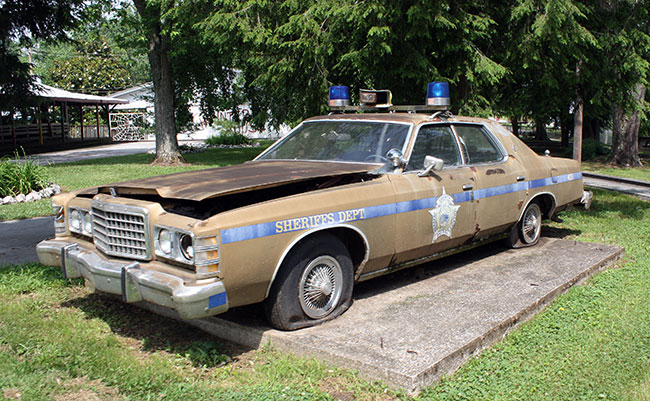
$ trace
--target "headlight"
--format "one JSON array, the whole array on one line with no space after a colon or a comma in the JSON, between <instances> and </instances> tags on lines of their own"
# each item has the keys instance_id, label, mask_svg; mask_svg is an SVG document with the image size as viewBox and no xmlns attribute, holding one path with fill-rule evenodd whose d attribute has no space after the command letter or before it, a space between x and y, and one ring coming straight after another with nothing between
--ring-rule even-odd
<instances>
[{"instance_id":1,"label":"headlight","mask_svg":"<svg viewBox=\"0 0 650 401\"><path fill-rule=\"evenodd\" d=\"M194 256L192 237L186 234L181 234L179 241L180 249L181 252L184 257L189 260L192 260Z\"/></svg>"},{"instance_id":2,"label":"headlight","mask_svg":"<svg viewBox=\"0 0 650 401\"><path fill-rule=\"evenodd\" d=\"M182 231L171 227L161 226L154 226L154 234L155 242L154 246L156 255L168 259L182 263L191 265L193 264L194 254L193 233Z\"/></svg>"},{"instance_id":3,"label":"headlight","mask_svg":"<svg viewBox=\"0 0 650 401\"><path fill-rule=\"evenodd\" d=\"M165 229L161 229L158 234L158 244L160 249L164 255L170 255L172 250L172 235L171 231Z\"/></svg>"},{"instance_id":4,"label":"headlight","mask_svg":"<svg viewBox=\"0 0 650 401\"><path fill-rule=\"evenodd\" d=\"M81 212L77 209L73 209L70 214L70 227L71 231L78 232L80 232L82 223L81 222L82 216Z\"/></svg>"},{"instance_id":5,"label":"headlight","mask_svg":"<svg viewBox=\"0 0 650 401\"><path fill-rule=\"evenodd\" d=\"M91 213L87 210L82 209L78 208L69 208L69 230L74 233L81 234L88 237L92 237L92 217Z\"/></svg>"}]
</instances>

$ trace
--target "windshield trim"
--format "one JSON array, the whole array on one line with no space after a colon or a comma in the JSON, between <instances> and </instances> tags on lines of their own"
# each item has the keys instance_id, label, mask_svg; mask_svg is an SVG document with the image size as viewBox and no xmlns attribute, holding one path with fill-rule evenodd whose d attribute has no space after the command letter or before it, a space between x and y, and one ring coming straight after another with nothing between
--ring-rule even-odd
<instances>
[{"instance_id":1,"label":"windshield trim","mask_svg":"<svg viewBox=\"0 0 650 401\"><path fill-rule=\"evenodd\" d=\"M401 150L402 154L405 154L412 136L415 125L415 123L391 121L368 119L351 120L345 119L339 119L326 118L322 119L311 119L308 121L303 121L294 128L285 136L274 143L252 160L255 161L264 161L260 159L266 154L271 152L287 140L298 129L305 124L320 122L336 122L369 123L378 123L402 125L409 126L408 132ZM344 163L360 163L360 162L349 161L329 160L296 159L263 159L266 160L300 161L318 161ZM380 162L378 163L361 163L363 164L384 164Z\"/></svg>"}]
</instances>

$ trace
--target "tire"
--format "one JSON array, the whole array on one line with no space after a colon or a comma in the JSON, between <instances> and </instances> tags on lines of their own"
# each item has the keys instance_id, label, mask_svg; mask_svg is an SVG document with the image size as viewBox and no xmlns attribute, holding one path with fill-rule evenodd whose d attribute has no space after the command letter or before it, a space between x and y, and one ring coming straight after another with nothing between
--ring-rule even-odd
<instances>
[{"instance_id":1,"label":"tire","mask_svg":"<svg viewBox=\"0 0 650 401\"><path fill-rule=\"evenodd\" d=\"M265 304L266 317L274 328L282 330L292 330L317 325L337 317L348 309L352 301L353 277L353 266L348 250L338 238L330 234L321 234L306 239L291 251L281 266Z\"/></svg>"},{"instance_id":2,"label":"tire","mask_svg":"<svg viewBox=\"0 0 650 401\"><path fill-rule=\"evenodd\" d=\"M526 245L531 246L539 242L541 236L542 214L540 205L535 200L528 205L519 224L519 233L521 241Z\"/></svg>"},{"instance_id":3,"label":"tire","mask_svg":"<svg viewBox=\"0 0 650 401\"><path fill-rule=\"evenodd\" d=\"M512 229L510 235L506 240L506 245L512 248L518 248L532 246L538 243L541 237L542 215L541 207L538 201L535 200L529 203L524 212L520 220Z\"/></svg>"}]
</instances>

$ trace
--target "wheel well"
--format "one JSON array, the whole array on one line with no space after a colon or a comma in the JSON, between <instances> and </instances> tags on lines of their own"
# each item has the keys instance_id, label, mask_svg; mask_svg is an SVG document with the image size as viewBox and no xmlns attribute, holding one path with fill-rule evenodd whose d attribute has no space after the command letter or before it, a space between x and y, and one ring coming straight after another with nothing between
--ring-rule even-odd
<instances>
[{"instance_id":1,"label":"wheel well","mask_svg":"<svg viewBox=\"0 0 650 401\"><path fill-rule=\"evenodd\" d=\"M329 229L317 231L306 236L292 246L292 249L296 249L302 243L308 239L324 234L330 234L336 236L345 246L350 254L355 273L366 258L367 252L368 251L366 242L361 234L353 229L345 227L335 227Z\"/></svg>"},{"instance_id":2,"label":"wheel well","mask_svg":"<svg viewBox=\"0 0 650 401\"><path fill-rule=\"evenodd\" d=\"M555 209L556 204L553 195L546 193L540 194L534 197L530 202L537 201L540 205L541 209L543 218L547 219L551 217Z\"/></svg>"}]
</instances>

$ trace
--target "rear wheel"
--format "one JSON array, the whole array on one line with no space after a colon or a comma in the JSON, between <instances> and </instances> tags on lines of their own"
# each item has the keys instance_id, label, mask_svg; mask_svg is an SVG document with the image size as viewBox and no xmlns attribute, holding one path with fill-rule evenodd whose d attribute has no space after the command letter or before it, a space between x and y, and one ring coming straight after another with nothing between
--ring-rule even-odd
<instances>
[{"instance_id":1,"label":"rear wheel","mask_svg":"<svg viewBox=\"0 0 650 401\"><path fill-rule=\"evenodd\" d=\"M283 263L273 284L268 298L265 303L267 317L274 328L290 330L316 325L337 317L350 307L353 284L353 267L348 250L338 238L330 234L321 234L305 240L292 250Z\"/></svg>"},{"instance_id":2,"label":"rear wheel","mask_svg":"<svg viewBox=\"0 0 650 401\"><path fill-rule=\"evenodd\" d=\"M534 245L539 241L541 233L542 217L541 208L537 202L531 202L526 209L519 225L520 237L522 242L527 245Z\"/></svg>"},{"instance_id":3,"label":"rear wheel","mask_svg":"<svg viewBox=\"0 0 650 401\"><path fill-rule=\"evenodd\" d=\"M519 222L513 227L509 236L505 241L506 245L512 248L517 248L535 245L538 243L541 236L542 214L540 203L536 200L530 203L526 208Z\"/></svg>"}]
</instances>

